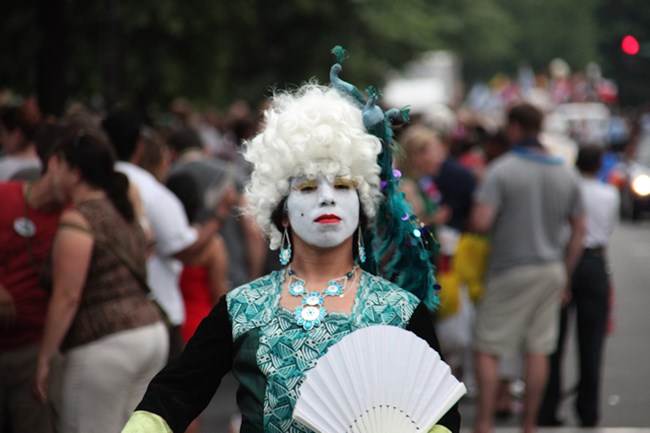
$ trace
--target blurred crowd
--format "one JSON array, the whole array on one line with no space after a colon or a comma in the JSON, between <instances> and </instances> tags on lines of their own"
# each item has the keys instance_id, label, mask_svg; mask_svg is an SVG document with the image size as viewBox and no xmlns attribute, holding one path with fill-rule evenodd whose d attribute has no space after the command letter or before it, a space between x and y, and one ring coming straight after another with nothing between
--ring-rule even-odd
<instances>
[{"instance_id":1,"label":"blurred crowd","mask_svg":"<svg viewBox=\"0 0 650 433\"><path fill-rule=\"evenodd\" d=\"M256 108L237 100L224 112L196 109L188 100L177 98L164 113L141 113L122 107L103 114L74 103L60 119L42 117L34 98L5 104L0 109L0 352L0 432L52 431L54 421L73 431L86 423L106 422L106 432L125 422L143 388L135 387L131 396L118 397L111 384L121 384L116 374L133 383L147 383L158 369L178 355L200 321L224 293L280 266L251 217L245 214L242 191L250 171L239 149L258 130L263 102ZM535 132L544 154L562 158L562 169L575 174L576 186L596 176L605 152L627 150L641 131L636 120L611 108L616 96L610 82L600 80L594 87L595 70L572 76L558 63L550 85L524 73L517 82L500 77L485 88L474 88L462 108L434 107L428 112L412 113L412 123L395 128L401 148L396 164L402 175L401 187L419 219L433 230L440 246L436 259L437 279L442 288L440 307L434 318L444 357L474 396L486 390L487 378L473 374L476 309L485 295L497 218L480 231L475 223L480 197L491 197L485 184L495 164L530 137L513 135L512 128L523 120L508 115L524 102L547 119ZM116 366L137 362L130 357L142 343L136 338L123 357L107 356L106 334L134 337L133 330L164 323L167 337L156 352L152 347L148 367L128 374ZM512 398L514 384L524 377L525 349L499 358L499 388L494 407L484 409L504 418L519 410ZM607 214L603 223L597 214L579 240L581 249L601 258L616 219ZM565 113L556 117L558 107L567 103L601 103L611 115L596 121L599 135L583 134L592 118L576 120ZM119 402L105 421L93 411L85 412L82 401L109 401ZM579 210L565 211L566 230L571 231L571 216L593 213L587 197ZM121 305L132 305L135 299L140 306L117 325L113 316ZM156 309L147 304L151 297L133 298L140 287L152 293ZM609 284L599 324L608 313L611 296ZM544 425L561 422L551 408ZM591 158L587 168L574 169L575 162ZM597 187L586 187L580 194L601 194ZM114 192L124 176L131 187ZM597 414L584 419L583 425L597 424ZM110 307L101 306L101 300L115 295ZM617 202L610 198L609 210L618 214ZM39 393L33 397L34 371ZM571 235L561 237L563 249ZM94 234L92 243L82 232ZM124 289L106 293L118 285Z\"/></svg>"},{"instance_id":2,"label":"blurred crowd","mask_svg":"<svg viewBox=\"0 0 650 433\"><path fill-rule=\"evenodd\" d=\"M100 114L74 103L60 119L43 118L34 99L0 107L0 185L3 207L0 217L0 366L3 387L0 393L0 431L52 431L54 421L48 409L54 408L61 431L85 431L90 422L104 431L119 431L155 373L177 355L222 294L277 267L267 253L266 241L250 217L243 214L242 188L249 174L238 147L257 130L258 116L245 102L235 102L224 117L214 112L195 112L184 99L173 101L167 114L155 118L126 108ZM101 415L87 405L104 407Z\"/></svg>"},{"instance_id":3,"label":"blurred crowd","mask_svg":"<svg viewBox=\"0 0 650 433\"><path fill-rule=\"evenodd\" d=\"M491 133L473 117L424 113L400 132L398 139L403 149L402 188L420 219L431 226L440 244L436 265L441 301L435 320L438 334L446 360L478 400L475 433L491 432L494 419L523 416L524 431L533 432L536 425L560 426L561 362L568 318L577 313L580 347L581 370L577 412L582 426L598 425L599 381L604 337L610 320L612 291L606 265L606 244L618 218L619 206L618 190L597 179L606 146L583 142L574 151L547 145L542 130L543 112L531 104L518 102L504 112L503 126Z\"/></svg>"}]
</instances>

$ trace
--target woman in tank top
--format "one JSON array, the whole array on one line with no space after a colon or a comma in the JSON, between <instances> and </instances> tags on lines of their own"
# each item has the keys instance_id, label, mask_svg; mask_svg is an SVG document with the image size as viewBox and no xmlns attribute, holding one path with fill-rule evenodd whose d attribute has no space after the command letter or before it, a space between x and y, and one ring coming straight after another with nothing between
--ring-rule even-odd
<instances>
[{"instance_id":1,"label":"woman in tank top","mask_svg":"<svg viewBox=\"0 0 650 433\"><path fill-rule=\"evenodd\" d=\"M73 204L62 215L52 249L52 292L48 308L44 335L39 355L36 379L38 394L45 399L49 375L50 359L60 350L65 358L62 373L62 402L59 432L117 432L144 393L147 383L165 363L168 345L166 331L159 312L141 281L146 275L147 241L129 196L128 178L114 170L115 156L110 144L100 132L71 127L56 146L48 169L52 170L56 191Z\"/></svg>"}]
</instances>

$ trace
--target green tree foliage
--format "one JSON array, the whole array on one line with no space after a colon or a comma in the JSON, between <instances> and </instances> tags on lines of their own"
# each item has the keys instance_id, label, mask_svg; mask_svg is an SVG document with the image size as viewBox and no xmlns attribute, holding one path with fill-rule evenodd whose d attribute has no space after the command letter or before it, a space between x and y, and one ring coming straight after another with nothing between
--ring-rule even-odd
<instances>
[{"instance_id":1,"label":"green tree foliage","mask_svg":"<svg viewBox=\"0 0 650 433\"><path fill-rule=\"evenodd\" d=\"M22 94L34 93L40 77L51 74L51 68L63 68L68 97L82 100L103 99L110 103L123 101L144 107L151 104L164 107L173 97L183 96L200 103L224 107L234 100L241 99L254 103L269 95L272 87L283 88L298 84L312 77L327 83L327 71L333 60L327 53L336 44L344 45L354 59L344 65L344 77L363 88L371 84L381 86L387 70L400 67L424 51L442 49L454 51L462 61L464 78L468 81L489 79L496 72L514 73L523 62L543 71L554 57L562 57L575 69L582 69L590 61L598 60L598 48L607 55L604 39L627 32L647 36L648 9L641 0L409 0L402 2L391 0L192 0L188 1L168 0L57 0L64 10L64 24L49 29L65 36L64 62L37 63L38 50L45 46L43 28L37 17L49 0L23 0L0 3L0 50L0 87L9 87Z\"/></svg>"},{"instance_id":2,"label":"green tree foliage","mask_svg":"<svg viewBox=\"0 0 650 433\"><path fill-rule=\"evenodd\" d=\"M603 71L605 75L613 78L619 84L619 95L622 103L626 105L635 105L650 101L650 87L647 82L650 75L650 9L646 0L601 0L597 12L598 20L601 24L600 29L599 47L603 60ZM643 49L639 55L633 57L625 54L621 51L621 44L622 38L627 35L633 35L640 42Z\"/></svg>"},{"instance_id":3,"label":"green tree foliage","mask_svg":"<svg viewBox=\"0 0 650 433\"><path fill-rule=\"evenodd\" d=\"M597 32L598 26L595 15L595 10L598 0L575 0L571 1L561 0L499 0L500 5L510 16L510 22L518 23L515 38L515 48L512 52L517 54L512 60L528 63L536 70L544 70L552 59L558 57L563 59L575 70L583 70L588 63L598 60L597 45Z\"/></svg>"},{"instance_id":4,"label":"green tree foliage","mask_svg":"<svg viewBox=\"0 0 650 433\"><path fill-rule=\"evenodd\" d=\"M36 11L37 0L25 0L20 2L2 1L0 7L0 88L9 87L19 94L31 94L35 92L36 74L35 61L39 44L39 35Z\"/></svg>"},{"instance_id":5,"label":"green tree foliage","mask_svg":"<svg viewBox=\"0 0 650 433\"><path fill-rule=\"evenodd\" d=\"M517 34L517 26L512 17L496 0L483 0L479 2L468 0L442 0L435 3L436 28L438 29L440 42L435 48L455 51L463 63L464 78L469 81L489 78L492 74L509 68L516 62L515 45Z\"/></svg>"}]
</instances>

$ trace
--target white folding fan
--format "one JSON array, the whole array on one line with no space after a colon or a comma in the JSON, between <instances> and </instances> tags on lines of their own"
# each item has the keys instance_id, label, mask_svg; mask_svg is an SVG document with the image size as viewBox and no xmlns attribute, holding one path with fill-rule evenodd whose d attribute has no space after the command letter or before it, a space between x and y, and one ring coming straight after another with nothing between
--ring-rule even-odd
<instances>
[{"instance_id":1,"label":"white folding fan","mask_svg":"<svg viewBox=\"0 0 650 433\"><path fill-rule=\"evenodd\" d=\"M378 325L360 329L346 336L319 359L315 367L307 372L292 418L319 433L393 433L428 432L436 423L466 392L465 386L452 375L449 367L426 342L411 332L392 326Z\"/></svg>"}]
</instances>

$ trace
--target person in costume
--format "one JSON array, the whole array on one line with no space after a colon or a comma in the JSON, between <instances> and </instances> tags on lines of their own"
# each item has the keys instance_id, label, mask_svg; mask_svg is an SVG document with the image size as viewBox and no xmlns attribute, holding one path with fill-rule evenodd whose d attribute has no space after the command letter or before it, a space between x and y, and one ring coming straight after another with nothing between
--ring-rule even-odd
<instances>
[{"instance_id":1,"label":"person in costume","mask_svg":"<svg viewBox=\"0 0 650 433\"><path fill-rule=\"evenodd\" d=\"M378 94L372 90L367 102L354 87L339 79L340 63L335 64L331 73L332 88L309 83L292 92L276 93L265 113L263 130L246 144L245 157L254 167L246 191L251 213L267 236L272 249L280 248L282 268L228 293L203 321L181 355L155 377L123 432L183 432L190 422L206 407L228 370L239 380L238 404L242 417L241 432L312 432L291 417L305 373L336 343L356 329L379 324L395 325L413 332L440 351L429 313L436 301L426 230L404 211L409 209L397 191L398 181L391 167L390 118L401 114L393 111L384 113L374 104ZM459 432L460 416L455 405L432 430L438 432ZM381 277L380 273L398 281L414 283L413 293ZM405 272L423 265L428 272ZM400 266L415 258L413 268ZM388 250L390 254L389 262L380 260ZM403 242L388 242L397 237Z\"/></svg>"}]
</instances>

